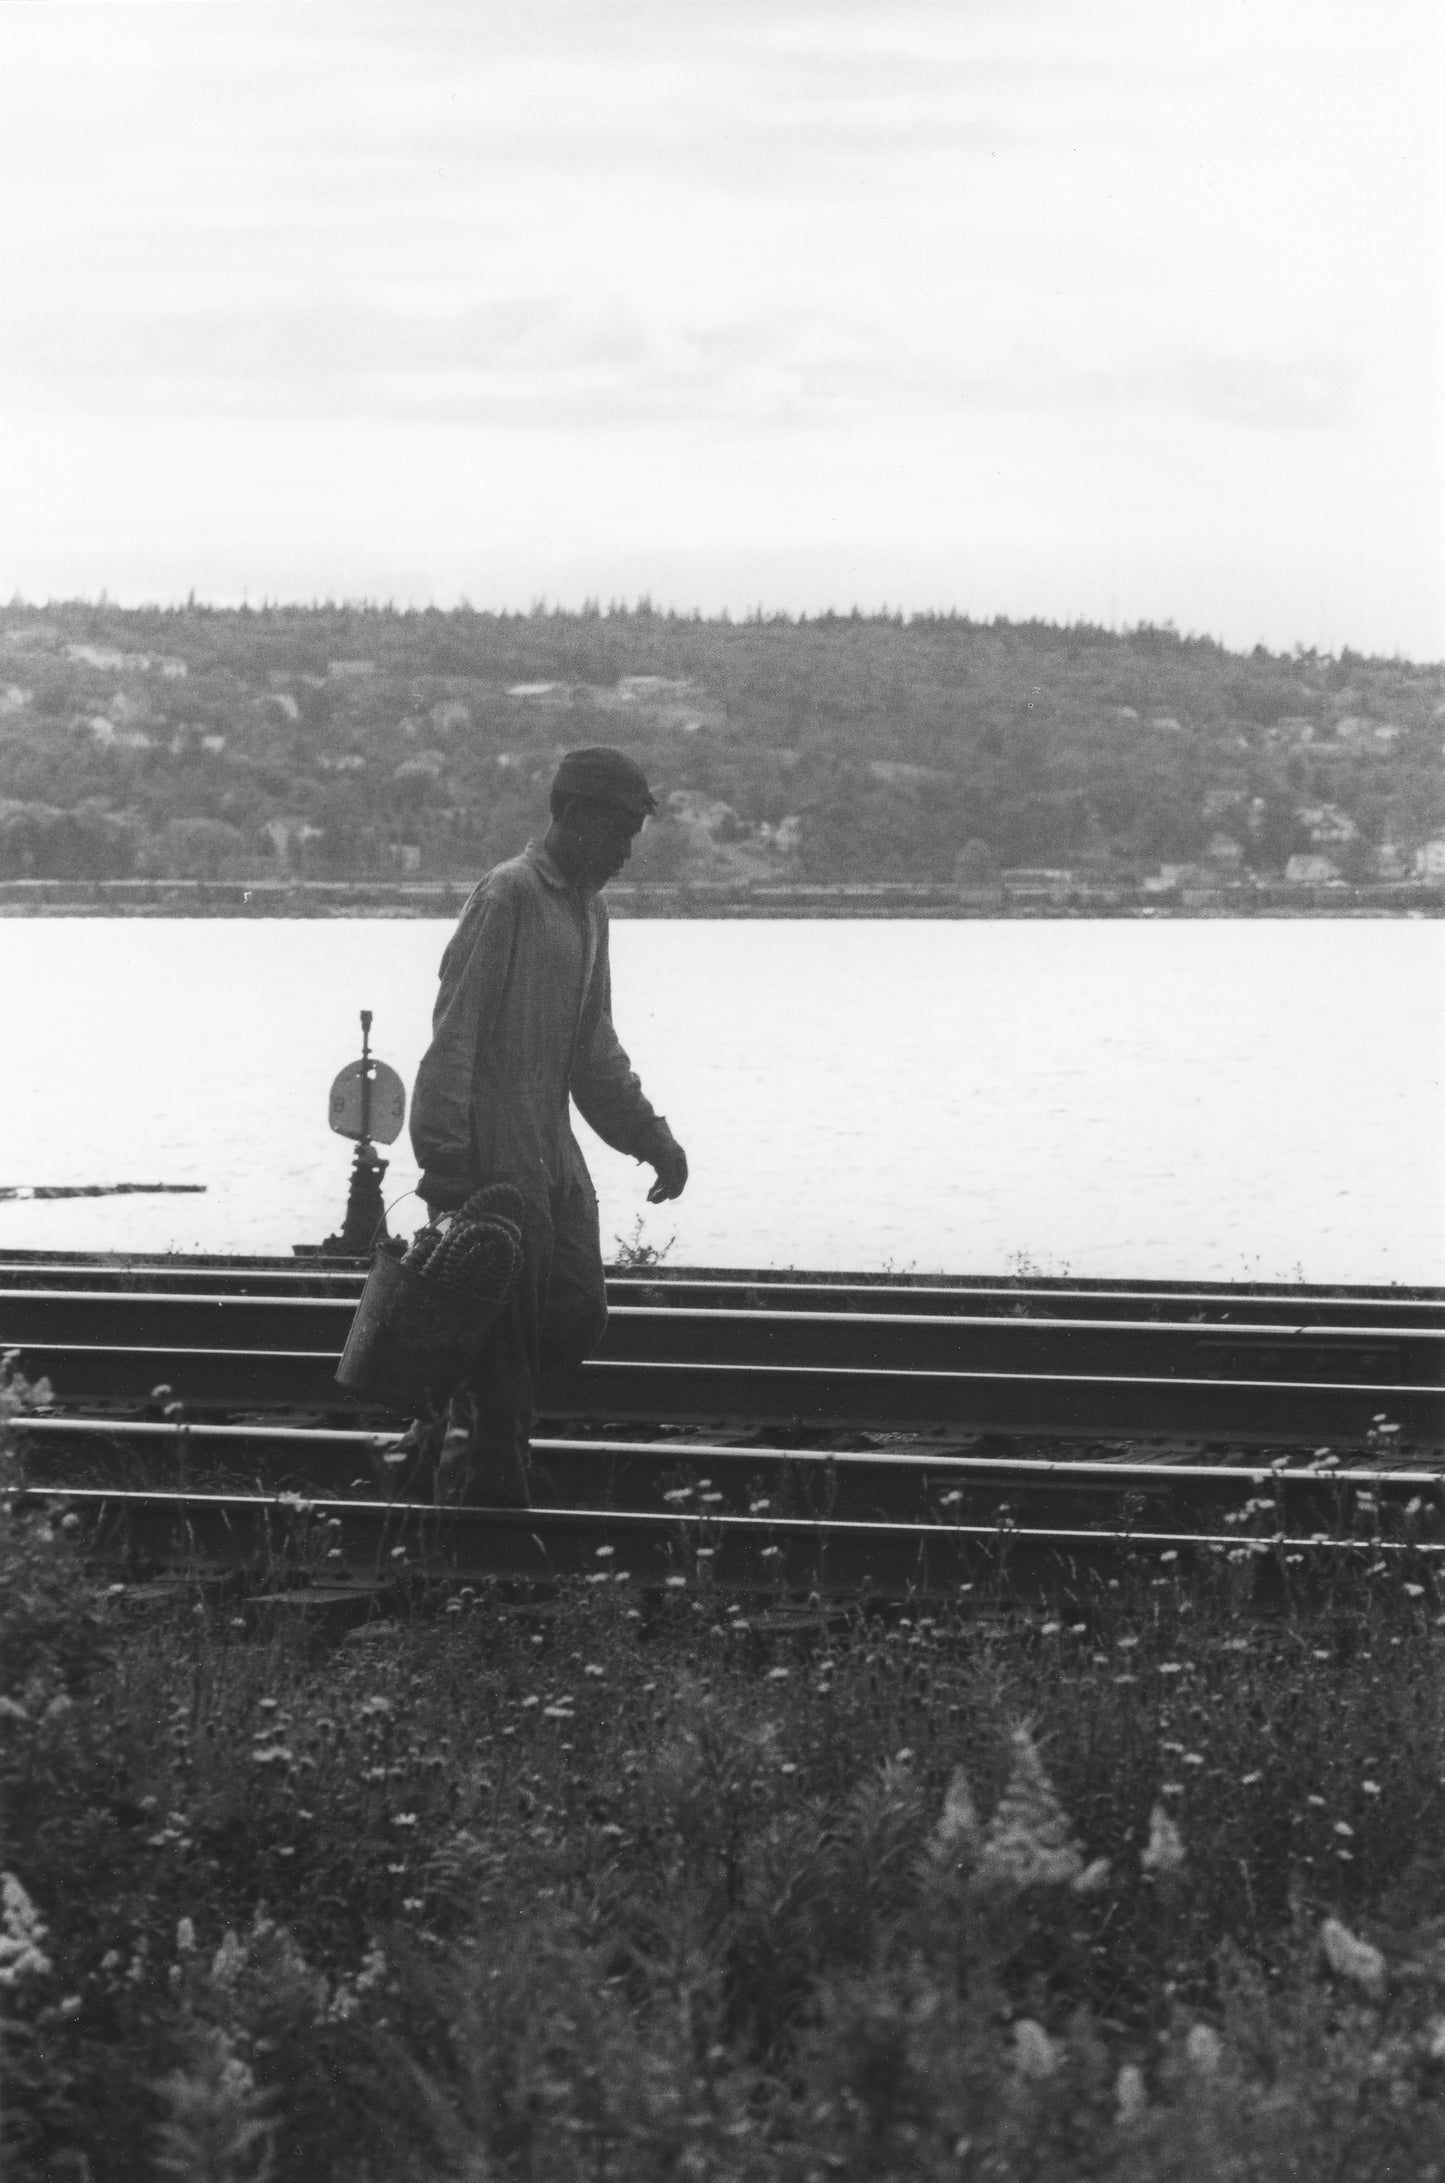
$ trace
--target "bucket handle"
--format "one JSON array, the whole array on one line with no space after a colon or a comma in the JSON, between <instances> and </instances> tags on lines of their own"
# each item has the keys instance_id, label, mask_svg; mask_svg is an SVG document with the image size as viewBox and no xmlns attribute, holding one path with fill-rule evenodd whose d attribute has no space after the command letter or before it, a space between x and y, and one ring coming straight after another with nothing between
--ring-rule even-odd
<instances>
[{"instance_id":1,"label":"bucket handle","mask_svg":"<svg viewBox=\"0 0 1445 2183\"><path fill-rule=\"evenodd\" d=\"M383 1206L382 1214L368 1245L368 1256L375 1250L378 1238L385 1229L388 1216L397 1206L409 1197L418 1197L418 1202L422 1202L414 1189L401 1193L388 1205Z\"/></svg>"}]
</instances>

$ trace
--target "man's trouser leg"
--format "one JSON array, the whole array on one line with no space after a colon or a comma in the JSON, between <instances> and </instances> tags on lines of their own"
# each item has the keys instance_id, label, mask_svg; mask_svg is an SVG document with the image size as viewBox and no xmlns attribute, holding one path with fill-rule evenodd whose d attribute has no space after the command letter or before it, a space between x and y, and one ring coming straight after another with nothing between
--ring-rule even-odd
<instances>
[{"instance_id":1,"label":"man's trouser leg","mask_svg":"<svg viewBox=\"0 0 1445 2183\"><path fill-rule=\"evenodd\" d=\"M607 1311L596 1198L589 1184L575 1178L552 1194L546 1208L527 1206L522 1272L502 1317L483 1340L465 1386L453 1400L439 1474L441 1497L500 1506L527 1506L527 1472L532 1428L539 1400L559 1399L580 1362L597 1348L605 1331Z\"/></svg>"},{"instance_id":2,"label":"man's trouser leg","mask_svg":"<svg viewBox=\"0 0 1445 2183\"><path fill-rule=\"evenodd\" d=\"M494 1506L528 1506L527 1467L535 1388L539 1370L540 1333L553 1249L550 1208L528 1201L522 1227L523 1255L518 1279L498 1318L483 1336L463 1383L451 1400L438 1471L438 1495L442 1500Z\"/></svg>"},{"instance_id":3,"label":"man's trouser leg","mask_svg":"<svg viewBox=\"0 0 1445 2183\"><path fill-rule=\"evenodd\" d=\"M589 1184L576 1179L552 1197L552 1256L541 1316L537 1397L540 1401L561 1399L577 1366L600 1345L608 1321L596 1196Z\"/></svg>"}]
</instances>

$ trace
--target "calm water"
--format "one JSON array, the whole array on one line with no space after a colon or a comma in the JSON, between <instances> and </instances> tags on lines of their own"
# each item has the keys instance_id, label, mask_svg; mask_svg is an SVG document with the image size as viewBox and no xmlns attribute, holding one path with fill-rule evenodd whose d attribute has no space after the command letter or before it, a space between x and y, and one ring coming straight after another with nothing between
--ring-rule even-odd
<instances>
[{"instance_id":1,"label":"calm water","mask_svg":"<svg viewBox=\"0 0 1445 2183\"><path fill-rule=\"evenodd\" d=\"M647 1210L642 1234L685 1263L1139 1276L1445 1282L1445 924L1317 921L1268 923L621 923L613 929L616 1021L646 1086L690 1151L694 1181L678 1206ZM325 1127L330 1078L358 1049L358 1008L373 1008L375 1049L410 1081L427 1037L437 964L449 926L417 921L266 922L37 920L0 925L10 1027L0 1112L0 1184L203 1181L205 1197L0 1204L0 1247L286 1250L340 1225L351 1149ZM602 1199L604 1240L631 1235L651 1175L582 1134ZM416 1181L403 1137L385 1183L389 1200ZM392 1223L406 1229L420 1216L409 1198Z\"/></svg>"}]
</instances>

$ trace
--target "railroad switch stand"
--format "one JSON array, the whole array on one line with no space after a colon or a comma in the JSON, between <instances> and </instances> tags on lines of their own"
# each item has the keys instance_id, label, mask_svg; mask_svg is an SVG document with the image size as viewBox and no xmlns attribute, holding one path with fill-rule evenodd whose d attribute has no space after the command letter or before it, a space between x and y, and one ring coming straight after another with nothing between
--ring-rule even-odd
<instances>
[{"instance_id":1,"label":"railroad switch stand","mask_svg":"<svg viewBox=\"0 0 1445 2183\"><path fill-rule=\"evenodd\" d=\"M329 1096L329 1125L334 1132L357 1141L343 1226L319 1246L315 1255L327 1257L366 1257L376 1246L389 1241L381 1183L389 1163L379 1156L375 1143L390 1144L399 1135L405 1116L405 1089L397 1073L373 1055L368 1042L373 1012L361 1010L362 1058L343 1069L334 1081Z\"/></svg>"}]
</instances>

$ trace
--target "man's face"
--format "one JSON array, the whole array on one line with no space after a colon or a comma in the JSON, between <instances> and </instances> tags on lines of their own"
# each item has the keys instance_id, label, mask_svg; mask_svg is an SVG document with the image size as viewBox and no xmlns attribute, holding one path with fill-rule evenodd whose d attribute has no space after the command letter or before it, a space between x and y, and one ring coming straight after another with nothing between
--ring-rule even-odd
<instances>
[{"instance_id":1,"label":"man's face","mask_svg":"<svg viewBox=\"0 0 1445 2183\"><path fill-rule=\"evenodd\" d=\"M614 805L589 801L575 803L572 814L572 831L577 842L580 874L584 884L598 891L625 867L643 821Z\"/></svg>"}]
</instances>

